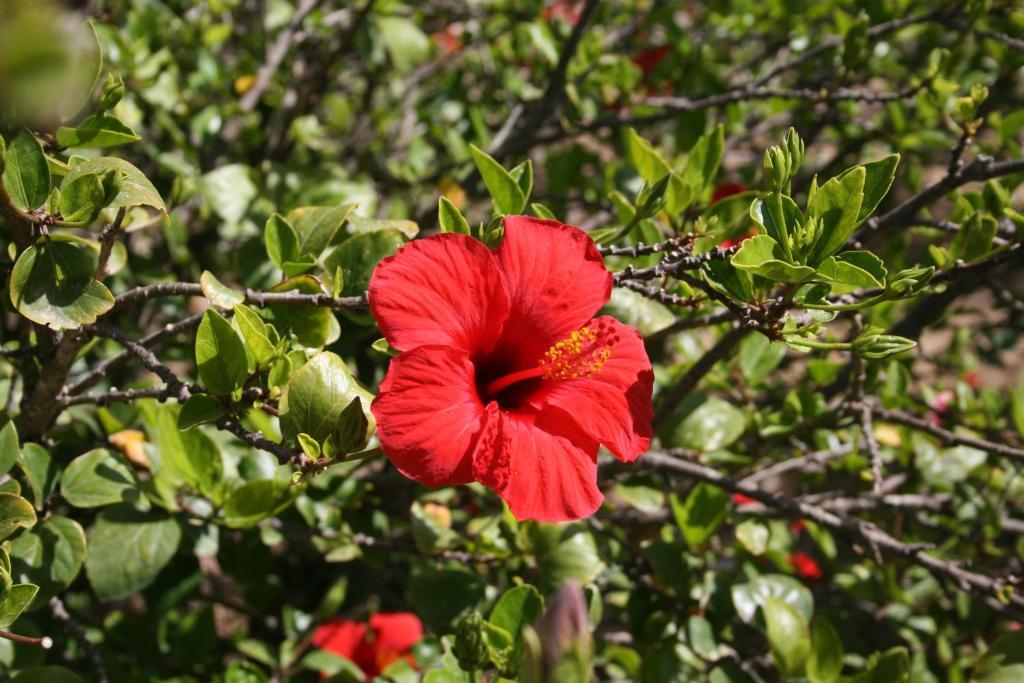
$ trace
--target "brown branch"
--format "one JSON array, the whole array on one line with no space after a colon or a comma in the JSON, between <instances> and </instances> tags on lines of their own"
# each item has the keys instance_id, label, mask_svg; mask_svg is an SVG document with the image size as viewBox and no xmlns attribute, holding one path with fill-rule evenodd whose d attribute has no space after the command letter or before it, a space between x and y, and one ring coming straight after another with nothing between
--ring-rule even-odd
<instances>
[{"instance_id":1,"label":"brown branch","mask_svg":"<svg viewBox=\"0 0 1024 683\"><path fill-rule=\"evenodd\" d=\"M262 292L246 288L243 293L246 302L261 306L267 306L277 304L300 304L359 312L368 311L368 300L366 295L335 298L328 294L308 294L296 291L274 292ZM136 287L121 294L115 299L115 309L131 304L155 298L173 296L205 296L199 283L168 282Z\"/></svg>"},{"instance_id":2,"label":"brown branch","mask_svg":"<svg viewBox=\"0 0 1024 683\"><path fill-rule=\"evenodd\" d=\"M861 407L866 406L878 419L903 425L924 433L928 433L948 445L962 445L1010 458L1016 460L1024 461L1024 449L1019 448L978 438L955 433L904 412L887 409L871 401L864 401Z\"/></svg>"},{"instance_id":3,"label":"brown branch","mask_svg":"<svg viewBox=\"0 0 1024 683\"><path fill-rule=\"evenodd\" d=\"M0 638L14 642L39 647L45 650L50 649L53 644L51 637L35 637L20 635L0 628Z\"/></svg>"},{"instance_id":4,"label":"brown branch","mask_svg":"<svg viewBox=\"0 0 1024 683\"><path fill-rule=\"evenodd\" d=\"M62 624L64 628L68 631L91 662L97 683L108 683L109 679L105 665L95 645L90 641L81 625L72 617L59 597L55 596L49 600L49 605L54 618Z\"/></svg>"}]
</instances>

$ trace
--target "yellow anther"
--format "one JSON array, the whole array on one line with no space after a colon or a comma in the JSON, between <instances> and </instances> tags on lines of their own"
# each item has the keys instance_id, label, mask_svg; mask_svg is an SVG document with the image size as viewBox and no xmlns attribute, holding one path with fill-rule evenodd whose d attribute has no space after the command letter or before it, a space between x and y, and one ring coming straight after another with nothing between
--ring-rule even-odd
<instances>
[{"instance_id":1,"label":"yellow anther","mask_svg":"<svg viewBox=\"0 0 1024 683\"><path fill-rule=\"evenodd\" d=\"M577 379L592 377L600 371L611 355L611 348L601 340L590 327L586 326L572 333L569 337L554 344L545 353L539 364L545 369L544 379L555 380Z\"/></svg>"}]
</instances>

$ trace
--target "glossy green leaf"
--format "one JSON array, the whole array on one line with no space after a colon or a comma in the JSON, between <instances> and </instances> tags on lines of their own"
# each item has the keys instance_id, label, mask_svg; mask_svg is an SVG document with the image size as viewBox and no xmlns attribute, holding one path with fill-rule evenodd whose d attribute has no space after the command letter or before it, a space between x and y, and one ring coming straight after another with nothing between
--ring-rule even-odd
<instances>
[{"instance_id":1,"label":"glossy green leaf","mask_svg":"<svg viewBox=\"0 0 1024 683\"><path fill-rule=\"evenodd\" d=\"M705 400L682 421L673 434L673 441L685 448L707 452L725 448L733 443L742 435L746 428L746 413L728 402L716 397L712 397Z\"/></svg>"},{"instance_id":2,"label":"glossy green leaf","mask_svg":"<svg viewBox=\"0 0 1024 683\"><path fill-rule=\"evenodd\" d=\"M4 540L20 528L31 528L36 522L36 515L31 503L20 496L10 493L0 493L0 541Z\"/></svg>"},{"instance_id":3,"label":"glossy green leaf","mask_svg":"<svg viewBox=\"0 0 1024 683\"><path fill-rule=\"evenodd\" d=\"M864 671L848 679L849 683L909 683L911 676L910 658L906 649L902 647L894 647L882 653L875 653L869 658ZM997 679L989 681L983 679L984 683L1007 683L1011 680L1018 679Z\"/></svg>"},{"instance_id":4,"label":"glossy green leaf","mask_svg":"<svg viewBox=\"0 0 1024 683\"><path fill-rule=\"evenodd\" d=\"M856 221L858 225L872 215L877 207L888 193L893 181L900 158L900 154L891 154L877 161L861 165L865 172L864 197ZM858 167L853 167L840 174L839 179L841 181Z\"/></svg>"},{"instance_id":5,"label":"glossy green leaf","mask_svg":"<svg viewBox=\"0 0 1024 683\"><path fill-rule=\"evenodd\" d=\"M736 531L736 537L743 545L746 550L752 554L758 556L763 555L767 549L770 538L770 532L768 527L764 524L755 520L746 520L737 526Z\"/></svg>"},{"instance_id":6,"label":"glossy green leaf","mask_svg":"<svg viewBox=\"0 0 1024 683\"><path fill-rule=\"evenodd\" d=\"M821 234L816 241L811 262L818 263L840 250L847 241L858 224L858 219L865 196L864 192L866 176L864 167L857 167L839 178L832 178L819 188L807 205L809 216L821 220Z\"/></svg>"},{"instance_id":7,"label":"glossy green leaf","mask_svg":"<svg viewBox=\"0 0 1024 683\"><path fill-rule=\"evenodd\" d=\"M27 443L20 451L17 463L25 474L31 493L31 499L37 512L43 510L47 498L55 491L60 475L60 469L47 450L35 443Z\"/></svg>"},{"instance_id":8,"label":"glossy green leaf","mask_svg":"<svg viewBox=\"0 0 1024 683\"><path fill-rule=\"evenodd\" d=\"M1024 679L1024 631L1019 629L1004 635L993 643L975 665L972 681L976 683L1016 683Z\"/></svg>"},{"instance_id":9,"label":"glossy green leaf","mask_svg":"<svg viewBox=\"0 0 1024 683\"><path fill-rule=\"evenodd\" d=\"M323 443L338 427L340 417L345 408L358 396L362 401L366 418L371 426L376 423L368 409L373 395L358 384L341 357L329 352L320 352L293 374L285 388L279 405L282 433L285 438L294 438L299 432L308 434L319 443Z\"/></svg>"},{"instance_id":10,"label":"glossy green leaf","mask_svg":"<svg viewBox=\"0 0 1024 683\"><path fill-rule=\"evenodd\" d=\"M56 132L57 142L64 147L71 148L77 147L96 148L110 147L134 142L140 139L138 135L129 126L119 119L109 114L96 114L85 118L76 127L60 127Z\"/></svg>"},{"instance_id":11,"label":"glossy green leaf","mask_svg":"<svg viewBox=\"0 0 1024 683\"><path fill-rule=\"evenodd\" d=\"M595 578L604 566L593 534L579 525L536 524L531 527L530 531L539 570L546 585L556 587L569 580L582 584L588 583Z\"/></svg>"},{"instance_id":12,"label":"glossy green leaf","mask_svg":"<svg viewBox=\"0 0 1024 683\"><path fill-rule=\"evenodd\" d=\"M75 329L90 324L113 307L114 297L104 285L95 279L96 257L91 251L68 241L49 240L40 242L28 248L20 255L10 277L10 296L19 312L30 320L57 330Z\"/></svg>"},{"instance_id":13,"label":"glossy green leaf","mask_svg":"<svg viewBox=\"0 0 1024 683\"><path fill-rule=\"evenodd\" d=\"M200 277L200 285L204 295L210 302L214 306L226 309L232 309L237 305L245 302L245 294L226 285L219 281L213 274L208 271L203 271Z\"/></svg>"},{"instance_id":14,"label":"glossy green leaf","mask_svg":"<svg viewBox=\"0 0 1024 683\"><path fill-rule=\"evenodd\" d=\"M786 348L784 344L770 341L766 336L760 334L751 334L744 337L739 346L739 363L741 371L745 379L752 384L756 384L777 367L785 356Z\"/></svg>"},{"instance_id":15,"label":"glossy green leaf","mask_svg":"<svg viewBox=\"0 0 1024 683\"><path fill-rule=\"evenodd\" d=\"M773 237L761 234L746 240L738 251L732 256L731 263L735 268L776 281L792 283L800 283L813 276L815 272L813 268L801 265L793 265L786 262L781 248Z\"/></svg>"},{"instance_id":16,"label":"glossy green leaf","mask_svg":"<svg viewBox=\"0 0 1024 683\"><path fill-rule=\"evenodd\" d=\"M120 191L109 205L113 208L128 208L136 206L149 206L162 211L166 211L166 206L154 186L139 169L123 159L112 157L103 157L82 162L74 166L65 178L62 184L70 184L81 176L91 174L103 174L111 170L118 171L123 178Z\"/></svg>"},{"instance_id":17,"label":"glossy green leaf","mask_svg":"<svg viewBox=\"0 0 1024 683\"><path fill-rule=\"evenodd\" d=\"M331 244L354 208L354 203L331 207L304 207L295 209L287 214L286 221L294 229L297 240L297 255L307 254L317 257ZM284 252L282 256L284 261L293 260L286 257ZM282 246L287 246L287 236Z\"/></svg>"},{"instance_id":18,"label":"glossy green leaf","mask_svg":"<svg viewBox=\"0 0 1024 683\"><path fill-rule=\"evenodd\" d=\"M232 323L240 334L246 349L247 355L251 357L250 371L256 367L267 368L276 354L275 343L272 338L277 339L276 333L253 308L243 304L237 304L233 310L234 314Z\"/></svg>"},{"instance_id":19,"label":"glossy green leaf","mask_svg":"<svg viewBox=\"0 0 1024 683\"><path fill-rule=\"evenodd\" d=\"M74 459L65 469L61 479L61 494L68 503L75 507L84 508L98 507L123 502L131 502L138 499L138 483L132 470L123 459L106 449L94 449Z\"/></svg>"},{"instance_id":20,"label":"glossy green leaf","mask_svg":"<svg viewBox=\"0 0 1024 683\"><path fill-rule=\"evenodd\" d=\"M843 647L838 634L830 622L823 617L816 617L812 623L811 636L812 647L807 662L807 675L810 683L835 683L839 680L843 665Z\"/></svg>"},{"instance_id":21,"label":"glossy green leaf","mask_svg":"<svg viewBox=\"0 0 1024 683\"><path fill-rule=\"evenodd\" d=\"M430 39L415 22L403 16L392 15L375 17L374 23L379 33L392 64L400 72L408 71L422 62L430 55L431 43Z\"/></svg>"},{"instance_id":22,"label":"glossy green leaf","mask_svg":"<svg viewBox=\"0 0 1024 683\"><path fill-rule=\"evenodd\" d=\"M10 553L12 568L12 576L16 583L39 585L39 590L30 609L37 609L53 596L70 586L79 573L86 556L86 536L79 523L61 515L51 515L31 529L21 533L11 542Z\"/></svg>"},{"instance_id":23,"label":"glossy green leaf","mask_svg":"<svg viewBox=\"0 0 1024 683\"><path fill-rule=\"evenodd\" d=\"M688 154L682 176L687 185L699 192L713 182L717 174L724 152L724 127L720 122L710 131L699 138Z\"/></svg>"},{"instance_id":24,"label":"glossy green leaf","mask_svg":"<svg viewBox=\"0 0 1024 683\"><path fill-rule=\"evenodd\" d=\"M186 484L218 503L220 495L219 488L223 474L223 463L218 446L200 429L181 430L178 425L181 406L170 404L153 406L152 410L144 409L148 427L159 454L159 460L154 479L156 486L171 507L176 505L174 495L180 486Z\"/></svg>"},{"instance_id":25,"label":"glossy green leaf","mask_svg":"<svg viewBox=\"0 0 1024 683\"><path fill-rule=\"evenodd\" d=\"M206 388L215 394L228 395L243 384L248 374L245 350L242 340L228 321L213 309L207 309L197 331L195 345L195 356L200 378Z\"/></svg>"},{"instance_id":26,"label":"glossy green leaf","mask_svg":"<svg viewBox=\"0 0 1024 683\"><path fill-rule=\"evenodd\" d=\"M178 415L177 424L179 429L186 430L199 425L214 423L227 413L222 402L209 394L193 394L183 405Z\"/></svg>"},{"instance_id":27,"label":"glossy green leaf","mask_svg":"<svg viewBox=\"0 0 1024 683\"><path fill-rule=\"evenodd\" d=\"M783 243L788 240L787 236L793 233L804 221L803 214L792 199L783 195L774 194L756 199L750 204L749 215L764 231L767 236L772 238L776 243ZM744 247L748 244L753 240L745 240Z\"/></svg>"},{"instance_id":28,"label":"glossy green leaf","mask_svg":"<svg viewBox=\"0 0 1024 683\"><path fill-rule=\"evenodd\" d=\"M360 295L367 290L373 270L381 260L393 254L405 244L405 238L398 231L389 229L355 234L333 250L324 262L325 273L333 273L336 268L341 270L343 282L340 293L344 296Z\"/></svg>"},{"instance_id":29,"label":"glossy green leaf","mask_svg":"<svg viewBox=\"0 0 1024 683\"><path fill-rule=\"evenodd\" d=\"M7 143L2 178L3 186L14 206L24 212L29 212L43 205L50 194L51 175L41 144L28 130L22 130L13 140Z\"/></svg>"},{"instance_id":30,"label":"glossy green leaf","mask_svg":"<svg viewBox=\"0 0 1024 683\"><path fill-rule=\"evenodd\" d=\"M0 598L0 629L6 629L13 625L18 618L31 604L39 591L39 587L33 584L14 584Z\"/></svg>"},{"instance_id":31,"label":"glossy green leaf","mask_svg":"<svg viewBox=\"0 0 1024 683\"><path fill-rule=\"evenodd\" d=\"M862 287L872 287L881 288L885 286L887 271L881 259L868 251L847 251L824 259L817 269L817 273L828 281Z\"/></svg>"},{"instance_id":32,"label":"glossy green leaf","mask_svg":"<svg viewBox=\"0 0 1024 683\"><path fill-rule=\"evenodd\" d=\"M266 221L264 232L264 244L268 255L271 260L278 268L283 269L285 263L298 261L300 257L298 235L290 223L280 214L275 213Z\"/></svg>"},{"instance_id":33,"label":"glossy green leaf","mask_svg":"<svg viewBox=\"0 0 1024 683\"><path fill-rule=\"evenodd\" d=\"M747 623L752 623L758 608L762 607L768 597L776 597L793 606L808 620L812 618L814 610L813 594L799 581L790 576L779 574L764 574L755 577L748 582L733 585L731 590L733 603L740 618Z\"/></svg>"},{"instance_id":34,"label":"glossy green leaf","mask_svg":"<svg viewBox=\"0 0 1024 683\"><path fill-rule=\"evenodd\" d=\"M781 599L769 595L761 607L764 614L766 633L775 660L784 676L798 676L803 674L811 648L810 634L806 617L799 611Z\"/></svg>"},{"instance_id":35,"label":"glossy green leaf","mask_svg":"<svg viewBox=\"0 0 1024 683\"><path fill-rule=\"evenodd\" d=\"M275 304L269 307L275 325L282 336L293 334L301 345L311 348L320 348L336 338L337 323L330 309L304 304ZM307 294L322 294L323 290L319 282L313 277L306 275L290 278L272 288L273 292L295 291Z\"/></svg>"},{"instance_id":36,"label":"glossy green leaf","mask_svg":"<svg viewBox=\"0 0 1024 683\"><path fill-rule=\"evenodd\" d=\"M694 548L700 547L707 543L724 520L729 508L729 495L723 490L705 482L699 482L690 492L681 504L674 494L670 497L673 515L687 545Z\"/></svg>"},{"instance_id":37,"label":"glossy green leaf","mask_svg":"<svg viewBox=\"0 0 1024 683\"><path fill-rule=\"evenodd\" d=\"M473 145L469 145L473 159L494 202L494 206L498 213L506 215L520 214L525 207L528 199L517 182L507 170L485 152Z\"/></svg>"},{"instance_id":38,"label":"glossy green leaf","mask_svg":"<svg viewBox=\"0 0 1024 683\"><path fill-rule=\"evenodd\" d=\"M507 671L518 665L522 650L522 631L524 627L532 625L540 617L544 604L543 598L535 587L528 585L522 585L510 589L504 593L495 605L488 620L491 625L496 627L511 637L511 642L505 647L500 647L498 643L488 640L492 660L500 670Z\"/></svg>"},{"instance_id":39,"label":"glossy green leaf","mask_svg":"<svg viewBox=\"0 0 1024 683\"><path fill-rule=\"evenodd\" d=\"M126 505L103 508L90 530L86 570L91 586L101 600L114 600L124 598L150 585L177 551L182 533L177 521L161 512L141 512Z\"/></svg>"},{"instance_id":40,"label":"glossy green leaf","mask_svg":"<svg viewBox=\"0 0 1024 683\"><path fill-rule=\"evenodd\" d=\"M8 421L0 430L0 475L5 474L12 468L17 461L20 454L20 447L18 437L17 430L13 421Z\"/></svg>"}]
</instances>

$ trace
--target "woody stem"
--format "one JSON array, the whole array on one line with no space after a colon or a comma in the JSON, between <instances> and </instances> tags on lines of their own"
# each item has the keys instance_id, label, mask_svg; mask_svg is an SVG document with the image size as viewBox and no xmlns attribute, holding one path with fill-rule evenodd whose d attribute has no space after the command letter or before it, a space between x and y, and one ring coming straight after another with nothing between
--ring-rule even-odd
<instances>
[{"instance_id":1,"label":"woody stem","mask_svg":"<svg viewBox=\"0 0 1024 683\"><path fill-rule=\"evenodd\" d=\"M510 373L492 381L485 387L484 392L485 396L489 397L493 397L508 387L516 383L527 380L544 376L546 371L544 367L540 366L537 367Z\"/></svg>"}]
</instances>

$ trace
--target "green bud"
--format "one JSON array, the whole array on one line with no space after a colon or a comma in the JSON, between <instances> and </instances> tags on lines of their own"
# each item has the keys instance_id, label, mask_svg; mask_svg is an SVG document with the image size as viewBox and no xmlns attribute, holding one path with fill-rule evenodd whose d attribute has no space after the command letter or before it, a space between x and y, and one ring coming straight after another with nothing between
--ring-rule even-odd
<instances>
[{"instance_id":1,"label":"green bud","mask_svg":"<svg viewBox=\"0 0 1024 683\"><path fill-rule=\"evenodd\" d=\"M775 191L783 192L787 190L792 179L796 174L804 161L805 148L804 144L794 128L790 128L781 146L773 146L766 151L764 159L764 174L767 184Z\"/></svg>"},{"instance_id":2,"label":"green bud","mask_svg":"<svg viewBox=\"0 0 1024 683\"><path fill-rule=\"evenodd\" d=\"M929 267L917 267L901 270L891 277L887 289L888 293L894 298L904 298L916 295L926 286L936 271L934 266Z\"/></svg>"},{"instance_id":3,"label":"green bud","mask_svg":"<svg viewBox=\"0 0 1024 683\"><path fill-rule=\"evenodd\" d=\"M456 625L453 652L461 668L468 671L474 671L482 668L489 662L486 642L484 634L485 624L481 614L475 611L463 616Z\"/></svg>"},{"instance_id":4,"label":"green bud","mask_svg":"<svg viewBox=\"0 0 1024 683\"><path fill-rule=\"evenodd\" d=\"M325 449L329 455L333 456L338 454L355 452L360 450L366 445L368 438L367 432L369 424L363 409L361 399L356 396L340 414L334 431L328 439Z\"/></svg>"},{"instance_id":5,"label":"green bud","mask_svg":"<svg viewBox=\"0 0 1024 683\"><path fill-rule=\"evenodd\" d=\"M112 109L120 102L125 93L125 85L121 75L112 73L108 73L106 81L102 89L98 105L98 109L102 112Z\"/></svg>"},{"instance_id":6,"label":"green bud","mask_svg":"<svg viewBox=\"0 0 1024 683\"><path fill-rule=\"evenodd\" d=\"M651 185L645 183L638 194L636 200L637 212L641 218L649 218L654 216L660 212L664 206L665 202L665 195L672 175L667 173Z\"/></svg>"},{"instance_id":7,"label":"green bud","mask_svg":"<svg viewBox=\"0 0 1024 683\"><path fill-rule=\"evenodd\" d=\"M852 346L854 353L863 358L870 359L880 359L908 350L916 345L914 341L901 337L884 334L882 329L874 326L867 326L854 341Z\"/></svg>"}]
</instances>

